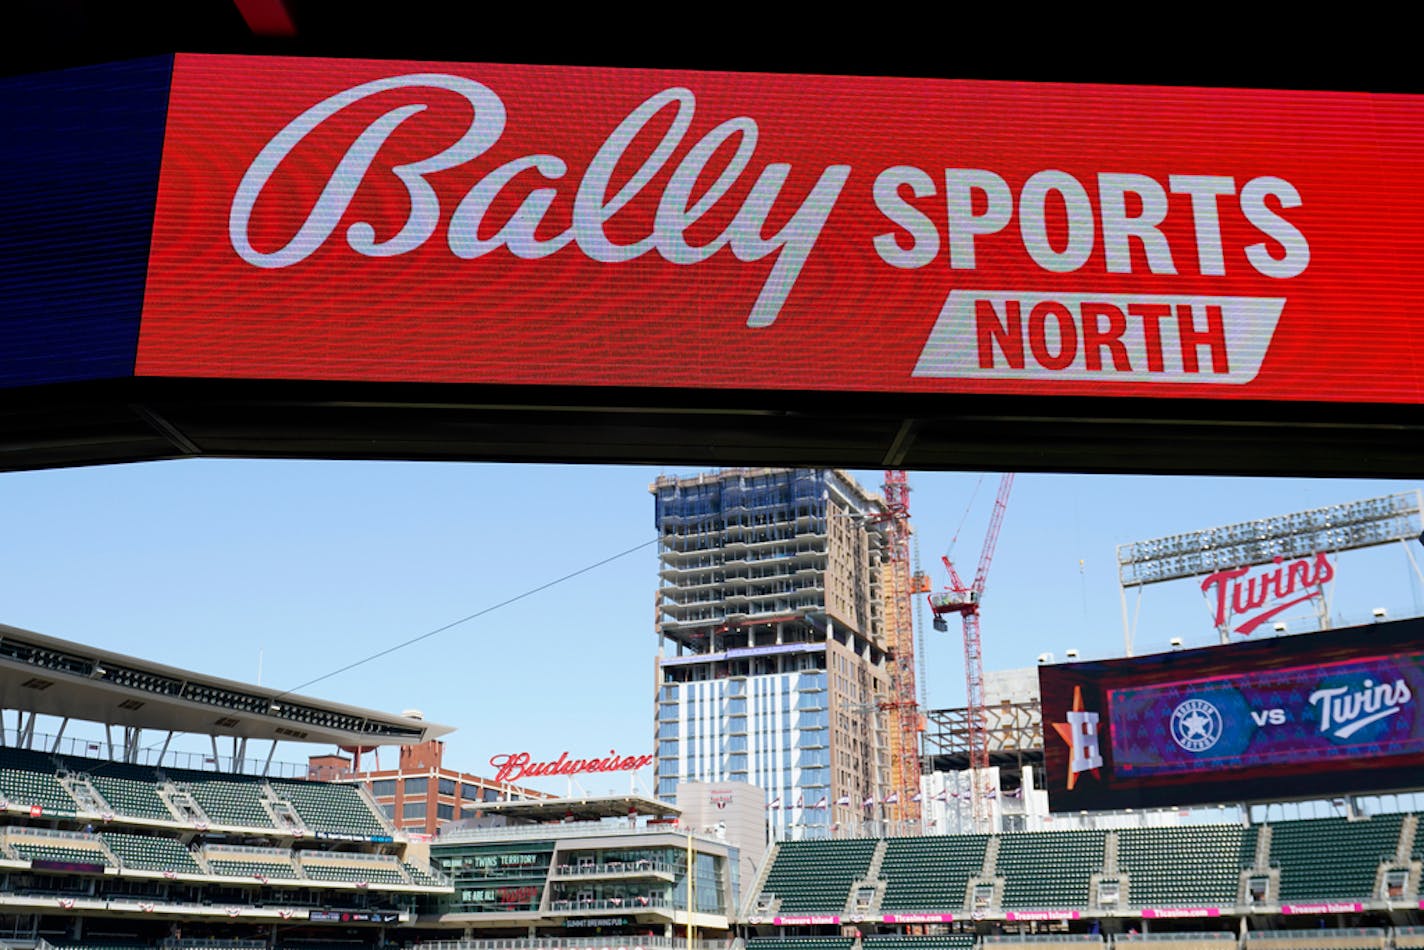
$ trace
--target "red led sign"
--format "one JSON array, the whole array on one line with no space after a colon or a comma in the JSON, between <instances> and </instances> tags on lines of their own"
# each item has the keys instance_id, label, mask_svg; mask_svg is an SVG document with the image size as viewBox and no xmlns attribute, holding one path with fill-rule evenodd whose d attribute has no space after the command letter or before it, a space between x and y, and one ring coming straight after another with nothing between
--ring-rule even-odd
<instances>
[{"instance_id":1,"label":"red led sign","mask_svg":"<svg viewBox=\"0 0 1424 950\"><path fill-rule=\"evenodd\" d=\"M652 763L653 755L621 756L611 749L609 755L603 758L571 759L566 751L556 759L546 762L534 762L528 752L495 755L490 760L490 764L496 771L494 781L498 783L512 782L527 778L613 771L637 771Z\"/></svg>"},{"instance_id":2,"label":"red led sign","mask_svg":"<svg viewBox=\"0 0 1424 950\"><path fill-rule=\"evenodd\" d=\"M1424 101L1410 96L700 73L679 71L179 56L175 65L137 364L139 375L805 390L1067 394L1418 403L1421 399L1424 249Z\"/></svg>"}]
</instances>

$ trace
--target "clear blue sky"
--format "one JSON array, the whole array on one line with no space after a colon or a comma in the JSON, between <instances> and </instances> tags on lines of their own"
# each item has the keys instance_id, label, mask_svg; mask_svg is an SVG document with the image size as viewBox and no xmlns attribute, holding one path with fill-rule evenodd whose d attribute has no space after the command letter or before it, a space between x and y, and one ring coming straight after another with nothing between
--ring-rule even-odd
<instances>
[{"instance_id":1,"label":"clear blue sky","mask_svg":"<svg viewBox=\"0 0 1424 950\"><path fill-rule=\"evenodd\" d=\"M695 468L190 460L176 462L0 475L6 533L1 622L242 681L266 684L288 689L654 538L648 483L660 473L691 474ZM447 764L486 774L490 755L526 750L537 756L647 753L652 747L655 550L650 544L625 558L301 691L327 699L395 711L414 708L459 730L447 738ZM1120 655L1124 637L1114 558L1117 544L1420 487L1418 482L1021 475L1016 481L982 613L986 669L1033 665L1038 654L1076 648L1086 657ZM947 580L939 560L963 519L955 561L972 573L998 480L996 475L912 473L912 513L924 566L938 587ZM1336 613L1359 621L1380 605L1396 617L1424 613L1424 593L1402 549L1342 554L1335 591ZM1216 637L1197 585L1189 579L1146 589L1136 635L1139 653L1164 648L1172 635L1203 646ZM929 707L961 704L964 692L959 629L923 634ZM308 749L285 745L276 757L300 760ZM589 792L628 788L602 777ZM877 486L881 472L857 474Z\"/></svg>"}]
</instances>

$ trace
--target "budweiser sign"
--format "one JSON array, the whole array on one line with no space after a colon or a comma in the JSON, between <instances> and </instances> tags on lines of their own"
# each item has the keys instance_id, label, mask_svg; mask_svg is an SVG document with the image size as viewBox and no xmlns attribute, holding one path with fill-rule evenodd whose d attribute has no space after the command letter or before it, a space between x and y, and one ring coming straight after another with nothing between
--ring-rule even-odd
<instances>
[{"instance_id":1,"label":"budweiser sign","mask_svg":"<svg viewBox=\"0 0 1424 950\"><path fill-rule=\"evenodd\" d=\"M1424 290L1411 278L1424 265L1424 104L1405 96L722 74L672 71L180 56L175 65L137 362L138 374L488 383L1013 393L1416 402L1415 366L1424 359ZM787 374L787 359L814 358L818 373Z\"/></svg>"},{"instance_id":2,"label":"budweiser sign","mask_svg":"<svg viewBox=\"0 0 1424 950\"><path fill-rule=\"evenodd\" d=\"M494 778L495 782L513 782L528 778L560 775L569 776L584 773L618 771L636 771L652 763L654 755L620 756L615 750L611 750L606 758L570 758L566 751L555 760L541 762L533 761L528 752L496 755L489 760L492 767L496 770Z\"/></svg>"},{"instance_id":3,"label":"budweiser sign","mask_svg":"<svg viewBox=\"0 0 1424 950\"><path fill-rule=\"evenodd\" d=\"M1286 563L1282 557L1276 557L1271 565L1254 571L1251 567L1241 567L1215 572L1202 580L1201 589L1214 604L1214 622L1219 631L1230 629L1246 637L1260 626L1290 608L1323 595L1323 586L1334 577L1334 570L1326 554L1318 553L1312 557L1299 559Z\"/></svg>"}]
</instances>

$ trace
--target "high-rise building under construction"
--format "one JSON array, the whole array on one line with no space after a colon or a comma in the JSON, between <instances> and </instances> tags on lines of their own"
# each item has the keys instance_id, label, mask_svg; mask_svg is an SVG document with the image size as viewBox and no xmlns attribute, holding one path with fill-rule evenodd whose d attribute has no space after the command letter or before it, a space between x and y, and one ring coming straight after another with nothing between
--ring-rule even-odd
<instances>
[{"instance_id":1,"label":"high-rise building under construction","mask_svg":"<svg viewBox=\"0 0 1424 950\"><path fill-rule=\"evenodd\" d=\"M802 825L808 830L880 818L889 776L884 710L891 688L885 641L882 581L887 545L887 511L884 501L840 470L731 469L685 478L661 477L651 486L660 541L657 622L659 646L656 723L658 795L671 800L678 781L747 781L766 789L771 822L789 830Z\"/></svg>"}]
</instances>

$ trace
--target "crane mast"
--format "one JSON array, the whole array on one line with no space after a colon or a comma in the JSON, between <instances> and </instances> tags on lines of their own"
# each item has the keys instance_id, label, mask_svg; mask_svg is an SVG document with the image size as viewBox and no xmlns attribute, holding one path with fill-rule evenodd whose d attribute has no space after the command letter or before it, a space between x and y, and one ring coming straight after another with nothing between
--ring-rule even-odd
<instances>
[{"instance_id":1,"label":"crane mast","mask_svg":"<svg viewBox=\"0 0 1424 950\"><path fill-rule=\"evenodd\" d=\"M928 579L921 573L912 573L910 556L909 489L907 471L886 471L883 488L886 507L887 560L882 582L885 602L886 642L890 662L891 698L880 705L888 712L891 777L890 790L885 797L887 819L893 823L918 823L920 817L919 794L921 767L919 745L920 715L916 684L915 634L911 595L929 591Z\"/></svg>"},{"instance_id":2,"label":"crane mast","mask_svg":"<svg viewBox=\"0 0 1424 950\"><path fill-rule=\"evenodd\" d=\"M972 813L976 829L980 830L985 817L984 797L980 788L981 779L989 764L988 735L984 712L985 705L980 627L980 606L989 570L991 566L1014 478L1013 473L1006 473L1001 478L973 583L965 585L949 555L942 557L951 581L949 589L930 595L929 601L936 630L948 631L944 615L956 612L962 616L966 683L966 711L971 779Z\"/></svg>"}]
</instances>

